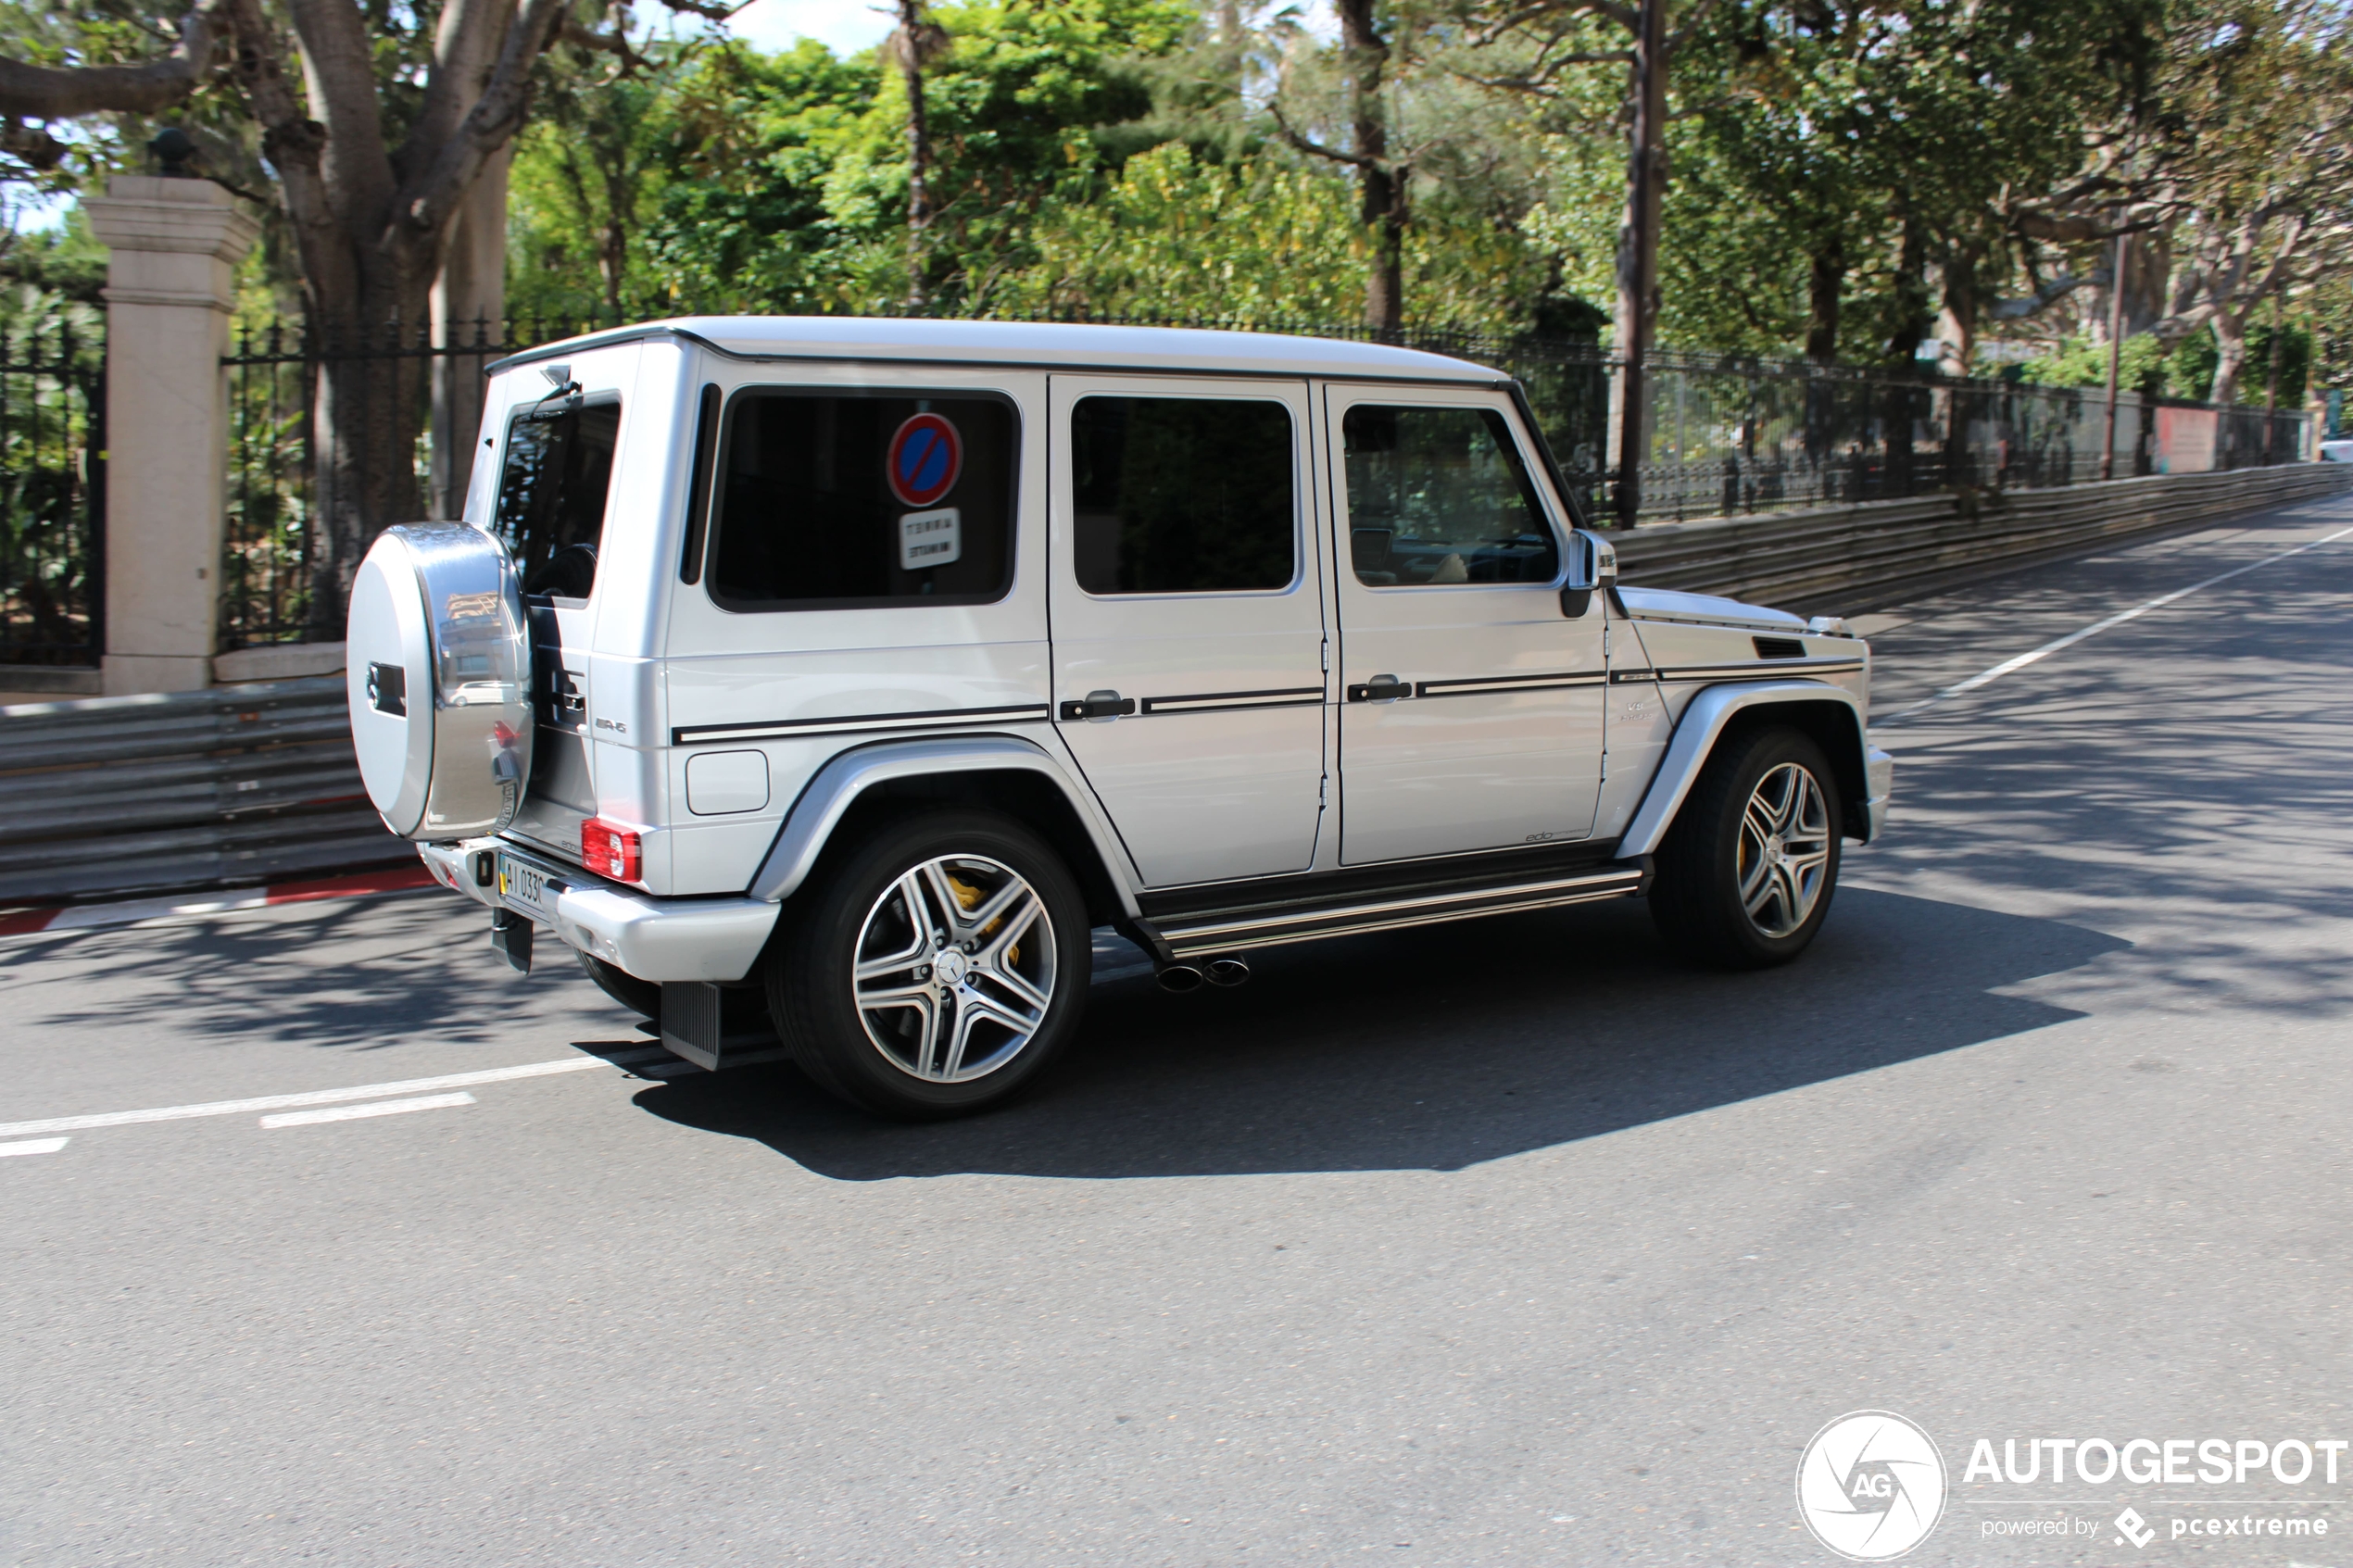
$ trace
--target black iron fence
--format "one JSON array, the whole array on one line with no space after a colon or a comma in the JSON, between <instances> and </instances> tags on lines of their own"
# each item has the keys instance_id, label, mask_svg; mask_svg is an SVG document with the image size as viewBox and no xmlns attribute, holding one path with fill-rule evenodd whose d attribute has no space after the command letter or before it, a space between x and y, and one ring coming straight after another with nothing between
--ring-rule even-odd
<instances>
[{"instance_id":1,"label":"black iron fence","mask_svg":"<svg viewBox=\"0 0 2353 1568\"><path fill-rule=\"evenodd\" d=\"M231 446L220 626L221 650L303 640L341 621L339 609L323 617L313 615L324 521L335 508L336 469L321 444L321 380L330 368L359 370L367 396L341 415L415 432L411 461L419 501L409 516L425 517L433 481L434 370L444 367L478 386L487 366L508 353L614 324L578 319L513 317L472 322L437 345L428 329L392 324L364 335L329 335L283 324L241 329L224 363L230 384ZM454 435L456 445L471 445L472 431Z\"/></svg>"},{"instance_id":2,"label":"black iron fence","mask_svg":"<svg viewBox=\"0 0 2353 1568\"><path fill-rule=\"evenodd\" d=\"M1639 519L1664 521L1906 496L1952 490L2000 491L2071 484L2099 478L2107 413L2102 391L1669 351L1653 357L1645 379ZM380 368L381 414L420 433L413 457L421 496L431 477L431 377L409 373L430 362L475 377L499 356L618 322L517 318L474 325L438 347L422 329L392 327L363 341L325 341L283 326L243 332L230 358L233 444L220 630L223 649L301 639L340 617L312 615L321 520L333 505L332 465L321 462L315 425L321 373L330 364ZM1519 379L1567 479L1597 520L1614 517L1616 433L1612 389L1620 363L1596 344L1411 329L1396 342L1493 366ZM2301 458L2304 416L2126 395L2118 400L2115 476L2256 467ZM1363 325L1214 319L1068 317L1108 324L1213 328L1365 340L1376 335Z\"/></svg>"},{"instance_id":3,"label":"black iron fence","mask_svg":"<svg viewBox=\"0 0 2353 1568\"><path fill-rule=\"evenodd\" d=\"M0 323L0 663L57 666L96 665L104 646L105 346L103 318L78 306L41 308L37 300L30 319Z\"/></svg>"}]
</instances>

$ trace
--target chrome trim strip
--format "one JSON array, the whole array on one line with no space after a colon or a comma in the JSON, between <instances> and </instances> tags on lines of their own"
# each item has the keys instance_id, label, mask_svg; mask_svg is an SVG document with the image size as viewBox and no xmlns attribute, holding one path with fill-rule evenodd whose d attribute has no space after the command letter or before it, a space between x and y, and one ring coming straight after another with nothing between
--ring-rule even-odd
<instances>
[{"instance_id":1,"label":"chrome trim strip","mask_svg":"<svg viewBox=\"0 0 2353 1568\"><path fill-rule=\"evenodd\" d=\"M1050 709L1043 703L898 713L673 727L671 744L680 746L724 740L728 741L929 726L1002 722L1022 715L1048 716Z\"/></svg>"},{"instance_id":2,"label":"chrome trim strip","mask_svg":"<svg viewBox=\"0 0 2353 1568\"><path fill-rule=\"evenodd\" d=\"M1322 704L1326 696L1325 687L1316 686L1214 694L1189 695L1141 698L1139 711L1143 716L1160 712L1195 712L1234 709L1277 708Z\"/></svg>"}]
</instances>

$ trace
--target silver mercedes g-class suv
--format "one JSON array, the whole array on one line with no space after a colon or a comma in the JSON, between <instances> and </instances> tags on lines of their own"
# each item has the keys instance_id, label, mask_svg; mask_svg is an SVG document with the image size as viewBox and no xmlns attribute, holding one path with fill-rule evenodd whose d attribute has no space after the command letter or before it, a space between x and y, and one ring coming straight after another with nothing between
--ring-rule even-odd
<instances>
[{"instance_id":1,"label":"silver mercedes g-class suv","mask_svg":"<svg viewBox=\"0 0 2353 1568\"><path fill-rule=\"evenodd\" d=\"M1806 948L1830 909L1842 843L1880 832L1893 769L1867 734L1869 648L1835 621L1617 583L1612 546L1582 526L1516 383L1478 364L1382 345L1216 332L866 319L685 319L597 334L520 354L495 366L465 521L392 529L368 556L352 591L347 655L354 739L371 800L443 883L491 909L494 943L527 970L535 932L552 932L612 997L649 1018L677 1054L716 1070L772 1027L816 1084L874 1112L931 1118L993 1106L1032 1082L1073 1036L1089 984L1090 932L1111 925L1147 952L1169 989L1245 979L1253 947L1645 893L1665 936L1706 963L1771 965Z\"/></svg>"}]
</instances>

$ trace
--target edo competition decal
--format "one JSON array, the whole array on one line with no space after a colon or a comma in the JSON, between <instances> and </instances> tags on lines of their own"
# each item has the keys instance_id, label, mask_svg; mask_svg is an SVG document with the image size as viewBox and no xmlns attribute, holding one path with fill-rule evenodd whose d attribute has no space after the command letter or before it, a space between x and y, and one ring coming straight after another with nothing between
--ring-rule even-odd
<instances>
[{"instance_id":1,"label":"edo competition decal","mask_svg":"<svg viewBox=\"0 0 2353 1568\"><path fill-rule=\"evenodd\" d=\"M914 508L931 508L952 490L960 475L963 458L961 437L954 424L939 414L925 412L912 416L898 428L889 444L887 456L887 477L892 492L902 504Z\"/></svg>"}]
</instances>

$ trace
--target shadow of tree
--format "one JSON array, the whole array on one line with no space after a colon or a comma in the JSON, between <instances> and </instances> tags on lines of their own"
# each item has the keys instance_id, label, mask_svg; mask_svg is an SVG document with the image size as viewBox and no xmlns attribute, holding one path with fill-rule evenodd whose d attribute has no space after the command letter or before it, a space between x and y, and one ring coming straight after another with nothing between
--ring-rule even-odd
<instances>
[{"instance_id":1,"label":"shadow of tree","mask_svg":"<svg viewBox=\"0 0 2353 1568\"><path fill-rule=\"evenodd\" d=\"M1682 968L1666 955L1638 905L1604 905L1353 939L1263 954L1249 987L1166 997L1143 978L1099 985L1073 1056L1036 1096L990 1116L924 1127L884 1124L834 1104L785 1067L761 1067L678 1080L638 1094L636 1104L679 1124L761 1142L810 1170L844 1180L987 1173L1086 1178L1462 1167L1965 1047L2081 1015L1996 989L2089 962L2127 944L2081 928L1902 896L1845 889L1816 947L1795 966L1756 974L1722 974Z\"/></svg>"},{"instance_id":2,"label":"shadow of tree","mask_svg":"<svg viewBox=\"0 0 2353 1568\"><path fill-rule=\"evenodd\" d=\"M129 929L82 931L20 941L10 951L39 960L0 969L0 1000L16 1026L68 1030L154 1024L194 1045L225 1047L264 1038L355 1053L385 1049L422 1035L455 1044L496 1044L531 1032L611 1032L619 1010L585 981L569 948L544 938L534 974L519 975L486 946L486 914L435 889L393 900L349 900L301 905L258 915Z\"/></svg>"}]
</instances>

